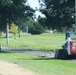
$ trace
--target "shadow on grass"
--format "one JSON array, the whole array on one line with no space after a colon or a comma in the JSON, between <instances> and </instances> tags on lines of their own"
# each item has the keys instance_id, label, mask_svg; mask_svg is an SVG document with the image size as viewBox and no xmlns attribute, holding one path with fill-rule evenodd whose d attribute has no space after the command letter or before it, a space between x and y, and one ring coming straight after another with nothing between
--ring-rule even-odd
<instances>
[{"instance_id":1,"label":"shadow on grass","mask_svg":"<svg viewBox=\"0 0 76 75\"><path fill-rule=\"evenodd\" d=\"M5 53L11 53L13 52L5 51L0 51L0 54L3 53L7 54Z\"/></svg>"},{"instance_id":2,"label":"shadow on grass","mask_svg":"<svg viewBox=\"0 0 76 75\"><path fill-rule=\"evenodd\" d=\"M65 59L61 59L49 58L34 58L30 60L64 60L69 61L67 60L71 61L69 60L75 60L76 62L76 57L70 57L72 58Z\"/></svg>"},{"instance_id":3,"label":"shadow on grass","mask_svg":"<svg viewBox=\"0 0 76 75\"><path fill-rule=\"evenodd\" d=\"M66 61L71 60L75 60L76 62L76 58L74 57L66 59L61 59L49 58L41 57L37 58L31 57L29 58L17 58L20 60L68 60Z\"/></svg>"},{"instance_id":4,"label":"shadow on grass","mask_svg":"<svg viewBox=\"0 0 76 75\"><path fill-rule=\"evenodd\" d=\"M36 58L30 57L32 58L17 58L20 60L54 60L54 58L42 58L44 57L40 58Z\"/></svg>"},{"instance_id":5,"label":"shadow on grass","mask_svg":"<svg viewBox=\"0 0 76 75\"><path fill-rule=\"evenodd\" d=\"M34 58L31 60L53 60L55 58Z\"/></svg>"}]
</instances>

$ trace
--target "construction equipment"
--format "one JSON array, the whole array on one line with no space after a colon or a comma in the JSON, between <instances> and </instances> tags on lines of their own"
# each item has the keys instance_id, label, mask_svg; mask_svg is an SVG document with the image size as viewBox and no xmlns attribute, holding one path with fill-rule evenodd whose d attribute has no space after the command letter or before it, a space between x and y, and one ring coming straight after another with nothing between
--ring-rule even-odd
<instances>
[{"instance_id":1,"label":"construction equipment","mask_svg":"<svg viewBox=\"0 0 76 75\"><path fill-rule=\"evenodd\" d=\"M55 54L55 58L58 59L68 59L68 57L76 55L76 33L71 32L67 32L69 33L66 33L66 37L64 42L62 46L62 49L57 50Z\"/></svg>"}]
</instances>

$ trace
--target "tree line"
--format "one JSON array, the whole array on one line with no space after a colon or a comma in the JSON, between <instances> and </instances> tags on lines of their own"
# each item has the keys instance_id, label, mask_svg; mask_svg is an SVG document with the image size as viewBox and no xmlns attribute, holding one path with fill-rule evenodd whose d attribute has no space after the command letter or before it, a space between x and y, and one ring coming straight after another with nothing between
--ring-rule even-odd
<instances>
[{"instance_id":1,"label":"tree line","mask_svg":"<svg viewBox=\"0 0 76 75\"><path fill-rule=\"evenodd\" d=\"M0 31L1 31L5 32L6 30L6 23L10 23L8 24L11 25L13 21L17 26L18 24L18 28L20 28L17 30L21 31L26 32L24 31L28 29L28 32L32 33L30 34L34 34L38 33L39 34L43 32L47 29L53 29L51 30L57 29L55 30L61 31L65 28L66 29L72 29L70 28L74 29L76 28L75 23L75 0L56 0L58 1L54 0L39 0L40 7L39 11L42 12L43 15L44 13L45 17L41 17L40 15L36 21L33 19L35 19L34 14L36 10L35 10L32 8L27 4L26 5L27 0L0 0Z\"/></svg>"},{"instance_id":2,"label":"tree line","mask_svg":"<svg viewBox=\"0 0 76 75\"><path fill-rule=\"evenodd\" d=\"M40 11L44 14L45 14L46 18L45 22L46 20L46 26L47 24L48 28L52 27L52 29L55 29L60 30L61 29L62 31L62 28L67 28L68 29L75 26L74 23L75 25L75 0L56 0L58 1L54 0L39 0L39 2L41 6Z\"/></svg>"}]
</instances>

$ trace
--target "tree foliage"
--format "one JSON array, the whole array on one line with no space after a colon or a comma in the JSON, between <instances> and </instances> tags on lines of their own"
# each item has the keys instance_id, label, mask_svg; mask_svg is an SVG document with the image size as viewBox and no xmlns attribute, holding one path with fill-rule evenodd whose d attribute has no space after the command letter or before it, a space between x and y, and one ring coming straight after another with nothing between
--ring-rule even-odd
<instances>
[{"instance_id":1,"label":"tree foliage","mask_svg":"<svg viewBox=\"0 0 76 75\"><path fill-rule=\"evenodd\" d=\"M34 11L34 10L30 8L31 7L25 4L27 0L0 0L0 25L2 28L1 27L2 31L4 29L5 30L4 26L5 27L6 27L6 23L7 21L10 25L11 23L12 22L16 22L14 23L18 24L22 23L24 19L28 16L32 16Z\"/></svg>"},{"instance_id":2,"label":"tree foliage","mask_svg":"<svg viewBox=\"0 0 76 75\"><path fill-rule=\"evenodd\" d=\"M33 27L32 25L29 29L29 32L32 34L40 34L44 32L43 26L38 22L34 22Z\"/></svg>"},{"instance_id":3,"label":"tree foliage","mask_svg":"<svg viewBox=\"0 0 76 75\"><path fill-rule=\"evenodd\" d=\"M26 30L33 26L34 20L29 17L25 20L27 21L22 22L20 26L19 27L20 30L24 32L28 31ZM27 27L28 27L28 28L27 29Z\"/></svg>"},{"instance_id":4,"label":"tree foliage","mask_svg":"<svg viewBox=\"0 0 76 75\"><path fill-rule=\"evenodd\" d=\"M46 27L46 22L44 21L46 21L45 17L43 17L39 16L37 20L45 29Z\"/></svg>"},{"instance_id":5,"label":"tree foliage","mask_svg":"<svg viewBox=\"0 0 76 75\"><path fill-rule=\"evenodd\" d=\"M18 32L18 26L13 23L12 23L10 28L10 32L12 32L15 36Z\"/></svg>"},{"instance_id":6,"label":"tree foliage","mask_svg":"<svg viewBox=\"0 0 76 75\"><path fill-rule=\"evenodd\" d=\"M46 19L46 23L48 27L51 27L55 29L55 28L58 29L62 28L63 27L71 27L71 25L75 23L74 18L74 13L75 9L74 11L75 5L75 0L56 0L58 1L54 0L39 0L39 3L41 1L45 4L41 4L40 12L41 11L44 15L45 13Z\"/></svg>"},{"instance_id":7,"label":"tree foliage","mask_svg":"<svg viewBox=\"0 0 76 75\"><path fill-rule=\"evenodd\" d=\"M18 32L18 26L13 23L12 22L10 29L10 31L14 36L15 37Z\"/></svg>"}]
</instances>

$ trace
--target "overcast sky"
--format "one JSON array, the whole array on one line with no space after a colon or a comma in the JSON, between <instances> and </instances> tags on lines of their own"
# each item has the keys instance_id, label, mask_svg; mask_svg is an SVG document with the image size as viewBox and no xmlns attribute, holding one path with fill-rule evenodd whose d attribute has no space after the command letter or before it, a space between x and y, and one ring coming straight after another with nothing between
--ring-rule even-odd
<instances>
[{"instance_id":1,"label":"overcast sky","mask_svg":"<svg viewBox=\"0 0 76 75\"><path fill-rule=\"evenodd\" d=\"M36 7L39 8L38 0L28 0L29 5L33 8L35 9Z\"/></svg>"},{"instance_id":2,"label":"overcast sky","mask_svg":"<svg viewBox=\"0 0 76 75\"><path fill-rule=\"evenodd\" d=\"M30 6L34 9L37 7L38 9L40 7L38 3L38 0L27 0ZM36 13L36 17L40 16L38 15L45 16L40 13L42 12L36 11L35 15Z\"/></svg>"}]
</instances>

